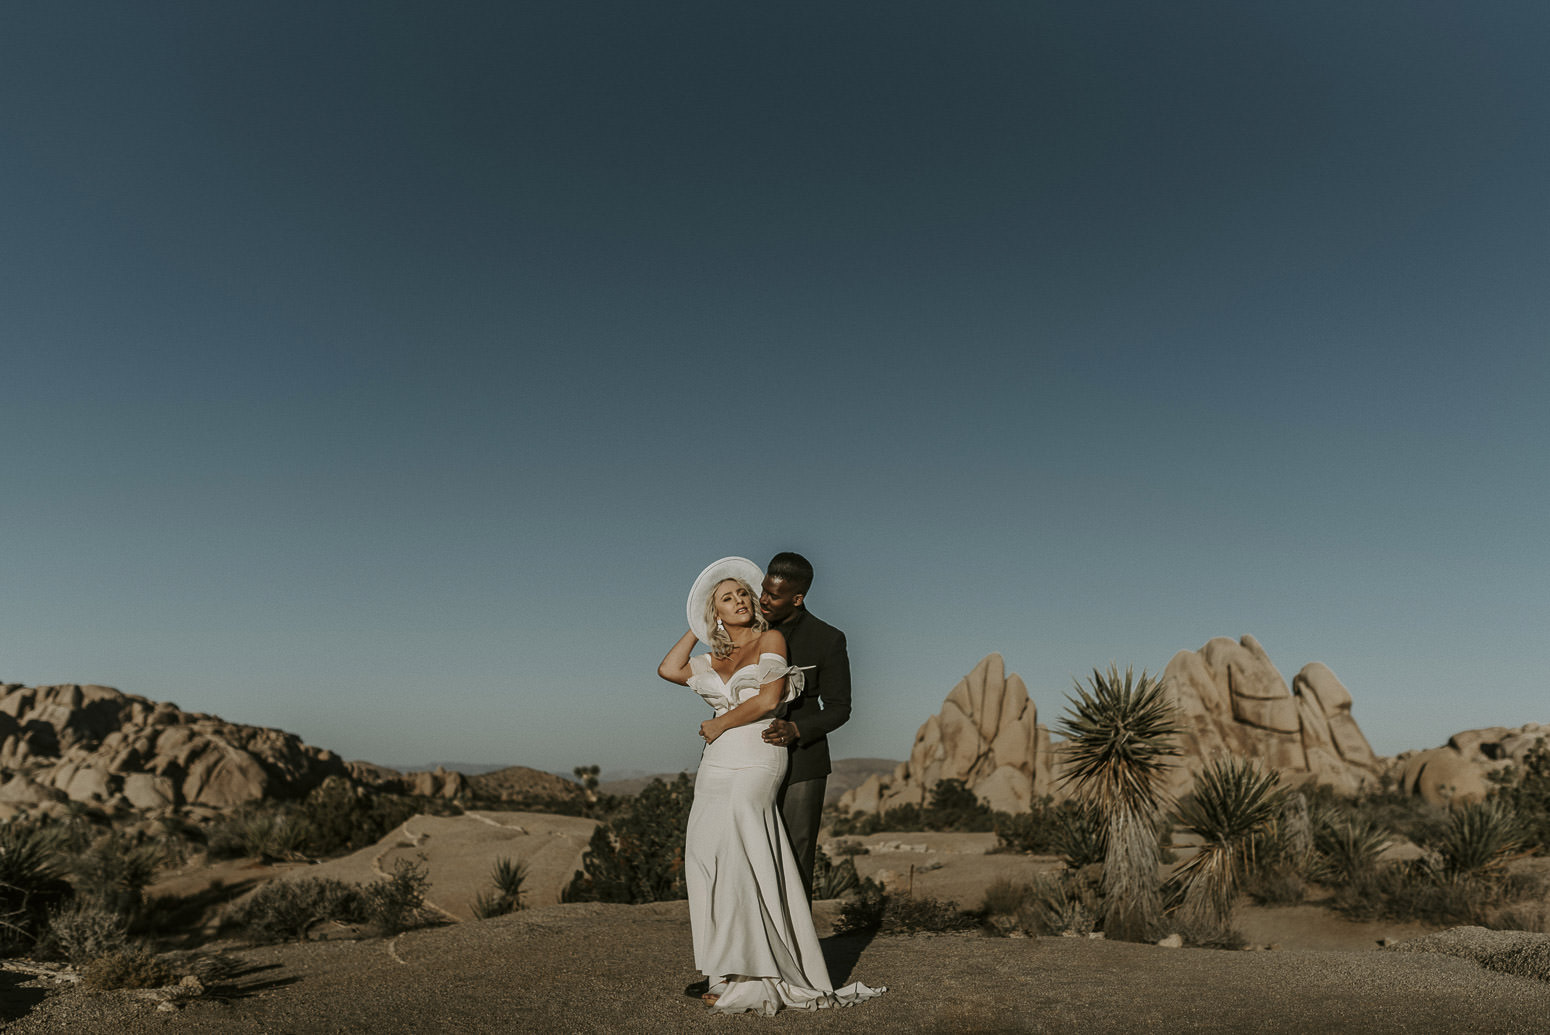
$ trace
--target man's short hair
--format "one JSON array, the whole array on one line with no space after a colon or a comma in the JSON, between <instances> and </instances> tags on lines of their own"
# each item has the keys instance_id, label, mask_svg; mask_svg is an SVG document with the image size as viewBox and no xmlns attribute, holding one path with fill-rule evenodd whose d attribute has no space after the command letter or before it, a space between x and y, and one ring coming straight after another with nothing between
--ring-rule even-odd
<instances>
[{"instance_id":1,"label":"man's short hair","mask_svg":"<svg viewBox=\"0 0 1550 1035\"><path fill-rule=\"evenodd\" d=\"M766 572L768 576L790 583L799 594L805 594L810 588L814 574L813 565L802 555L792 552L782 552L775 555L769 562Z\"/></svg>"}]
</instances>

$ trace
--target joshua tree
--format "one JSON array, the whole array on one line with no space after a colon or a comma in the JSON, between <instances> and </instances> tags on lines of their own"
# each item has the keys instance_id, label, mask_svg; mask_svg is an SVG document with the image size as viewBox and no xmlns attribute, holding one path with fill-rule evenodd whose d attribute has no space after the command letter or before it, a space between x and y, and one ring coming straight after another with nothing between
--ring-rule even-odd
<instances>
[{"instance_id":1,"label":"joshua tree","mask_svg":"<svg viewBox=\"0 0 1550 1035\"><path fill-rule=\"evenodd\" d=\"M1253 867L1257 848L1276 822L1281 803L1276 791L1277 775L1263 771L1251 760L1229 756L1216 758L1197 780L1192 795L1180 807L1177 814L1183 826L1204 840L1197 854L1181 866L1176 876L1183 888L1182 914L1189 923L1217 926L1227 922L1238 881Z\"/></svg>"},{"instance_id":2,"label":"joshua tree","mask_svg":"<svg viewBox=\"0 0 1550 1035\"><path fill-rule=\"evenodd\" d=\"M1059 730L1068 738L1066 773L1061 777L1104 816L1108 832L1103 876L1105 933L1111 938L1147 940L1160 914L1158 818L1166 798L1161 782L1171 757L1179 754L1175 739L1179 731L1172 706L1164 695L1162 681L1143 672L1137 680L1128 667L1122 679L1114 664L1106 674L1095 669L1087 689L1077 682L1071 712L1061 718Z\"/></svg>"},{"instance_id":3,"label":"joshua tree","mask_svg":"<svg viewBox=\"0 0 1550 1035\"><path fill-rule=\"evenodd\" d=\"M582 786L585 798L589 805L596 803L598 797L597 792L599 781L600 767L594 764L589 766L578 766L573 768L573 773L577 781Z\"/></svg>"}]
</instances>

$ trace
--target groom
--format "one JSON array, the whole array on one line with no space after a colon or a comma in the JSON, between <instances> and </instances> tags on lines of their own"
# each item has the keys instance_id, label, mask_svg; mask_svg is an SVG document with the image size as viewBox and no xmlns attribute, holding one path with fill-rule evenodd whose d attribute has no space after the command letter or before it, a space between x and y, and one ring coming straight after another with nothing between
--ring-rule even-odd
<instances>
[{"instance_id":1,"label":"groom","mask_svg":"<svg viewBox=\"0 0 1550 1035\"><path fill-rule=\"evenodd\" d=\"M789 768L776 798L801 876L810 898L817 842L831 763L827 735L848 721L851 710L850 668L844 634L811 614L803 603L814 576L812 565L798 553L781 552L768 563L759 601L770 626L781 631L786 639L789 664L802 667L815 666L804 673L804 689L797 699L781 707L762 736L767 742L790 748Z\"/></svg>"}]
</instances>

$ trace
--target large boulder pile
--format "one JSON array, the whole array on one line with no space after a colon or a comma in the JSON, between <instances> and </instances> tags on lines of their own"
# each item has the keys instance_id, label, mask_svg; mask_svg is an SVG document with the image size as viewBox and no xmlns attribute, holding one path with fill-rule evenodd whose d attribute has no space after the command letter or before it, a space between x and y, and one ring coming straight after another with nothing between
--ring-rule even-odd
<instances>
[{"instance_id":1,"label":"large boulder pile","mask_svg":"<svg viewBox=\"0 0 1550 1035\"><path fill-rule=\"evenodd\" d=\"M1228 754L1251 758L1280 773L1286 782L1326 784L1346 794L1378 786L1387 763L1373 752L1351 713L1352 695L1328 667L1315 661L1302 667L1289 687L1255 637L1245 636L1237 641L1224 637L1214 638L1197 651L1179 651L1163 670L1165 691L1175 704L1183 729L1181 764L1171 774L1170 791L1183 794L1214 757Z\"/></svg>"},{"instance_id":2,"label":"large boulder pile","mask_svg":"<svg viewBox=\"0 0 1550 1035\"><path fill-rule=\"evenodd\" d=\"M1213 758L1229 754L1256 759L1290 783L1321 782L1347 794L1378 785L1388 762L1375 755L1351 714L1351 695L1325 664L1306 664L1289 687L1253 636L1240 639L1214 638L1198 651L1179 651L1164 669L1165 692L1175 705L1182 728L1181 756L1169 774L1167 789L1174 795L1185 793ZM940 712L919 728L909 757L890 776L874 776L839 800L840 809L876 814L904 804L925 805L938 780L959 779L993 808L1012 812L1028 810L1032 801L1047 795L1058 800L1069 792L1061 785L1062 748L1036 720L1036 710L1020 677L1006 674L1000 654L990 654L951 690Z\"/></svg>"},{"instance_id":3,"label":"large boulder pile","mask_svg":"<svg viewBox=\"0 0 1550 1035\"><path fill-rule=\"evenodd\" d=\"M1036 710L1019 675L1005 673L1002 656L994 652L986 657L950 691L939 715L930 717L918 731L909 757L888 776L872 776L839 800L841 810L881 813L896 806L925 804L938 781L948 779L961 780L994 808L1006 811L1028 811L1032 800L1057 791L1052 778L1049 730L1036 722Z\"/></svg>"},{"instance_id":4,"label":"large boulder pile","mask_svg":"<svg viewBox=\"0 0 1550 1035\"><path fill-rule=\"evenodd\" d=\"M1490 789L1489 775L1515 765L1522 765L1528 752L1537 744L1550 742L1550 725L1529 723L1517 728L1493 727L1456 733L1443 747L1400 753L1393 762L1398 787L1407 793L1418 795L1435 804L1463 803L1484 800Z\"/></svg>"},{"instance_id":5,"label":"large boulder pile","mask_svg":"<svg viewBox=\"0 0 1550 1035\"><path fill-rule=\"evenodd\" d=\"M21 806L73 801L99 806L149 810L188 805L225 809L265 798L299 797L332 775L347 775L346 764L335 753L304 744L296 735L274 729L233 724L211 715L181 711L175 704L153 701L103 686L72 684L36 687L0 683L0 812L12 814Z\"/></svg>"}]
</instances>

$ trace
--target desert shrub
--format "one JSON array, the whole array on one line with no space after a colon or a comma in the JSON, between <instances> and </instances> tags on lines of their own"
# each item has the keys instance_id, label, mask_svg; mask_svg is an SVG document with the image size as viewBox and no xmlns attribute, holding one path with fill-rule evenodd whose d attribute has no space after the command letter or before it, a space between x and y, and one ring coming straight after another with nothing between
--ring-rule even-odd
<instances>
[{"instance_id":1,"label":"desert shrub","mask_svg":"<svg viewBox=\"0 0 1550 1035\"><path fill-rule=\"evenodd\" d=\"M988 889L980 910L992 927L1002 931L1017 931L1029 935L1062 935L1085 936L1095 929L1101 898L1096 883L1087 875L1068 871L1039 875L1031 882L996 881Z\"/></svg>"},{"instance_id":2,"label":"desert shrub","mask_svg":"<svg viewBox=\"0 0 1550 1035\"><path fill-rule=\"evenodd\" d=\"M365 919L383 934L393 934L429 923L432 918L431 912L425 908L424 897L428 884L428 871L423 861L400 858L395 861L392 874L361 887Z\"/></svg>"},{"instance_id":3,"label":"desert shrub","mask_svg":"<svg viewBox=\"0 0 1550 1035\"><path fill-rule=\"evenodd\" d=\"M372 845L416 813L451 814L461 810L446 800L374 792L361 788L340 777L330 777L299 802L263 802L245 806L214 825L207 834L207 850L211 858L257 857L267 860L305 860L335 856Z\"/></svg>"},{"instance_id":4,"label":"desert shrub","mask_svg":"<svg viewBox=\"0 0 1550 1035\"><path fill-rule=\"evenodd\" d=\"M596 827L583 858L583 868L564 891L563 900L636 903L686 898L683 873L685 833L692 800L692 786L686 774L680 774L671 786L657 778L626 804L618 815Z\"/></svg>"},{"instance_id":5,"label":"desert shrub","mask_svg":"<svg viewBox=\"0 0 1550 1035\"><path fill-rule=\"evenodd\" d=\"M1418 859L1381 867L1365 879L1337 888L1330 904L1341 913L1356 919L1389 919L1420 922L1440 926L1472 925L1483 927L1502 901L1502 885L1480 880L1447 878L1430 860Z\"/></svg>"},{"instance_id":6,"label":"desert shrub","mask_svg":"<svg viewBox=\"0 0 1550 1035\"><path fill-rule=\"evenodd\" d=\"M166 855L161 843L134 838L114 831L97 838L87 850L72 858L68 864L69 875L78 898L91 905L121 915L132 928L143 920L144 889L152 883Z\"/></svg>"},{"instance_id":7,"label":"desert shrub","mask_svg":"<svg viewBox=\"0 0 1550 1035\"><path fill-rule=\"evenodd\" d=\"M1492 776L1497 785L1490 796L1509 806L1518 817L1524 846L1541 854L1550 851L1550 745L1544 737L1529 748L1521 761Z\"/></svg>"},{"instance_id":8,"label":"desert shrub","mask_svg":"<svg viewBox=\"0 0 1550 1035\"><path fill-rule=\"evenodd\" d=\"M839 863L834 863L821 846L816 851L811 896L814 900L839 898L858 888L860 879L852 859L844 856Z\"/></svg>"},{"instance_id":9,"label":"desert shrub","mask_svg":"<svg viewBox=\"0 0 1550 1035\"><path fill-rule=\"evenodd\" d=\"M837 934L873 931L884 934L910 934L926 932L945 932L977 929L980 925L978 918L957 908L953 904L932 898L891 895L876 881L864 878L860 883L857 895L843 906L834 927Z\"/></svg>"},{"instance_id":10,"label":"desert shrub","mask_svg":"<svg viewBox=\"0 0 1550 1035\"><path fill-rule=\"evenodd\" d=\"M1522 832L1517 816L1510 805L1498 798L1484 802L1459 805L1450 810L1448 826L1432 845L1438 856L1438 864L1443 876L1450 879L1470 878L1494 880L1505 878L1507 863L1520 852L1523 842Z\"/></svg>"},{"instance_id":11,"label":"desert shrub","mask_svg":"<svg viewBox=\"0 0 1550 1035\"><path fill-rule=\"evenodd\" d=\"M979 912L988 917L1005 917L1014 916L1033 899L1034 891L1031 883L1013 881L1007 878L998 878L986 887Z\"/></svg>"},{"instance_id":12,"label":"desert shrub","mask_svg":"<svg viewBox=\"0 0 1550 1035\"><path fill-rule=\"evenodd\" d=\"M1056 805L1048 795L1031 803L1029 811L1024 813L994 812L993 829L998 839L997 852L1017 852L1033 854L1057 854L1082 857L1073 868L1102 859L1102 825L1090 807L1076 800L1068 800Z\"/></svg>"},{"instance_id":13,"label":"desert shrub","mask_svg":"<svg viewBox=\"0 0 1550 1035\"><path fill-rule=\"evenodd\" d=\"M860 841L845 839L833 842L831 846L837 856L848 858L869 853L868 847Z\"/></svg>"},{"instance_id":14,"label":"desert shrub","mask_svg":"<svg viewBox=\"0 0 1550 1035\"><path fill-rule=\"evenodd\" d=\"M1197 779L1191 794L1179 805L1177 821L1203 841L1197 852L1174 873L1179 903L1173 926L1188 938L1193 931L1197 945L1203 937L1219 938L1231 912L1232 900L1243 878L1255 868L1260 848L1269 835L1281 806L1276 790L1277 777L1250 760L1230 756L1214 759Z\"/></svg>"},{"instance_id":15,"label":"desert shrub","mask_svg":"<svg viewBox=\"0 0 1550 1035\"><path fill-rule=\"evenodd\" d=\"M881 832L988 832L995 828L1001 813L996 813L959 779L940 780L931 790L929 801L923 805L908 804L892 807L881 814L856 812L848 815L831 814L825 823L833 837L864 836Z\"/></svg>"},{"instance_id":16,"label":"desert shrub","mask_svg":"<svg viewBox=\"0 0 1550 1035\"><path fill-rule=\"evenodd\" d=\"M49 953L61 955L77 966L109 954L123 951L128 945L129 924L122 914L95 904L78 901L56 909L49 917L46 936L42 940Z\"/></svg>"},{"instance_id":17,"label":"desert shrub","mask_svg":"<svg viewBox=\"0 0 1550 1035\"><path fill-rule=\"evenodd\" d=\"M158 988L174 983L180 977L175 969L146 948L138 947L109 953L88 963L82 971L82 982L89 987L102 990L133 988Z\"/></svg>"},{"instance_id":18,"label":"desert shrub","mask_svg":"<svg viewBox=\"0 0 1550 1035\"><path fill-rule=\"evenodd\" d=\"M328 878L305 878L294 880L272 880L261 887L229 914L231 921L245 928L250 937L259 942L306 940L311 929L320 922L360 923L367 919L367 905L360 886Z\"/></svg>"},{"instance_id":19,"label":"desert shrub","mask_svg":"<svg viewBox=\"0 0 1550 1035\"><path fill-rule=\"evenodd\" d=\"M1321 883L1337 886L1364 886L1376 877L1378 857L1393 842L1390 833L1366 819L1335 815L1325 815L1315 824L1313 835L1313 857L1310 864L1310 875Z\"/></svg>"},{"instance_id":20,"label":"desert shrub","mask_svg":"<svg viewBox=\"0 0 1550 1035\"><path fill-rule=\"evenodd\" d=\"M71 896L73 888L64 878L56 860L61 837L57 826L13 820L0 825L0 950L8 951L31 946L45 929L50 912Z\"/></svg>"},{"instance_id":21,"label":"desert shrub","mask_svg":"<svg viewBox=\"0 0 1550 1035\"><path fill-rule=\"evenodd\" d=\"M213 859L248 857L256 857L266 861L301 860L308 858L307 848L313 837L313 832L305 818L289 804L265 803L243 807L215 824L208 835L208 854Z\"/></svg>"},{"instance_id":22,"label":"desert shrub","mask_svg":"<svg viewBox=\"0 0 1550 1035\"><path fill-rule=\"evenodd\" d=\"M1055 814L1054 850L1071 870L1078 870L1091 865L1104 863L1108 849L1108 827L1101 813L1090 803L1072 800L1065 803Z\"/></svg>"},{"instance_id":23,"label":"desert shrub","mask_svg":"<svg viewBox=\"0 0 1550 1035\"><path fill-rule=\"evenodd\" d=\"M527 868L523 862L501 857L496 860L491 872L490 879L494 887L492 892L478 894L472 906L472 911L477 918L484 919L508 914L521 909L522 886L527 876Z\"/></svg>"}]
</instances>

